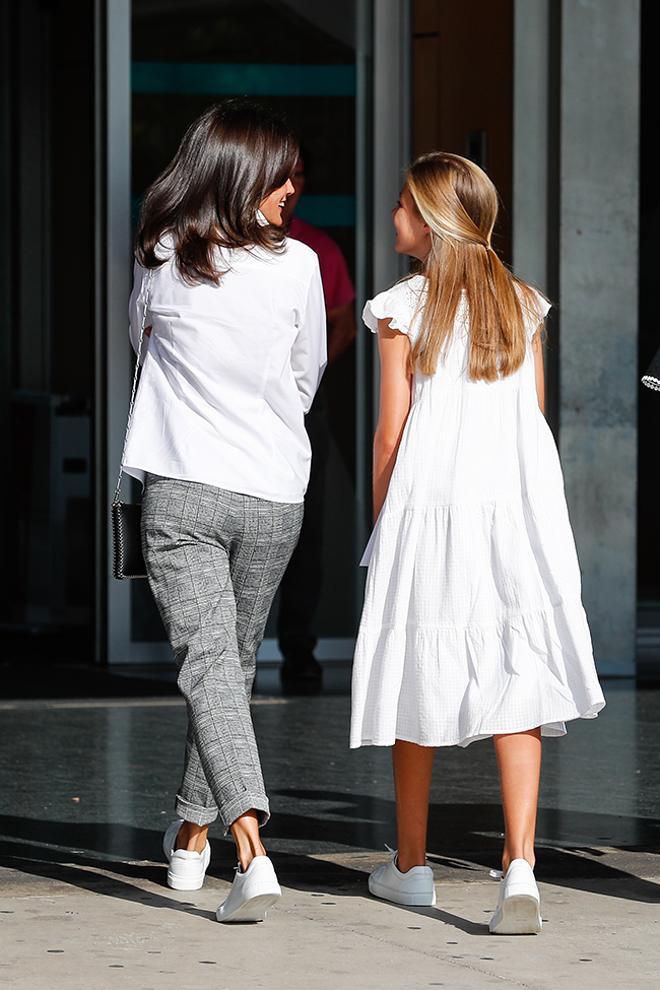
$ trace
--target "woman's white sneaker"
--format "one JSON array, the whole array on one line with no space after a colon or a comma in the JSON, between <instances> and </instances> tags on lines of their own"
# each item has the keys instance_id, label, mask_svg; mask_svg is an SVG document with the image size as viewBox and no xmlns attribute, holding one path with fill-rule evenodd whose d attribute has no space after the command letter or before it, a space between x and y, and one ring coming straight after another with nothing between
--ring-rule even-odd
<instances>
[{"instance_id":1,"label":"woman's white sneaker","mask_svg":"<svg viewBox=\"0 0 660 990\"><path fill-rule=\"evenodd\" d=\"M202 887L207 869L210 861L210 846L208 839L202 853L181 849L175 850L174 846L179 830L183 824L183 820L177 819L171 823L164 835L163 842L163 852L169 865L167 875L167 883L170 888L177 890L197 890Z\"/></svg>"},{"instance_id":2,"label":"woman's white sneaker","mask_svg":"<svg viewBox=\"0 0 660 990\"><path fill-rule=\"evenodd\" d=\"M368 878L368 887L371 894L377 897L396 903L409 906L434 906L436 902L436 897L432 869L427 866L415 866L404 873L397 868L396 861L396 851L392 851L392 858L390 862L375 869Z\"/></svg>"},{"instance_id":3,"label":"woman's white sneaker","mask_svg":"<svg viewBox=\"0 0 660 990\"><path fill-rule=\"evenodd\" d=\"M267 910L281 898L281 889L271 860L266 856L255 856L245 872L238 868L228 897L217 909L216 914L218 922L256 922L265 920Z\"/></svg>"},{"instance_id":4,"label":"woman's white sneaker","mask_svg":"<svg viewBox=\"0 0 660 990\"><path fill-rule=\"evenodd\" d=\"M521 934L538 934L543 926L540 911L540 896L531 865L525 859L514 859L500 882L499 897L497 908L489 924L489 933L502 935Z\"/></svg>"}]
</instances>

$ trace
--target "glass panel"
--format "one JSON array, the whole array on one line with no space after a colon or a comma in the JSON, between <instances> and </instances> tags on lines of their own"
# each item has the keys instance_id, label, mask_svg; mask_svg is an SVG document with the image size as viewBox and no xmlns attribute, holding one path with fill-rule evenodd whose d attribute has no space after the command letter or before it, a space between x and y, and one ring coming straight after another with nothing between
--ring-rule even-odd
<instances>
[{"instance_id":1,"label":"glass panel","mask_svg":"<svg viewBox=\"0 0 660 990\"><path fill-rule=\"evenodd\" d=\"M2 532L0 551L6 584L0 597L0 631L3 658L89 659L92 643L93 555L91 414L94 325L94 234L93 5L78 2L58 6L27 0L20 4L3 4L0 16L1 75L0 110L0 188L3 221L0 290L0 440L3 449Z\"/></svg>"}]
</instances>

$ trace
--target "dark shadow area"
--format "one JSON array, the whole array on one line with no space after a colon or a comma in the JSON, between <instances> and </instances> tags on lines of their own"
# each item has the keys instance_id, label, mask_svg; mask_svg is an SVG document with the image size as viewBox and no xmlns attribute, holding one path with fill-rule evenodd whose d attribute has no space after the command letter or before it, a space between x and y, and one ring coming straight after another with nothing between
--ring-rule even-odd
<instances>
[{"instance_id":1,"label":"dark shadow area","mask_svg":"<svg viewBox=\"0 0 660 990\"><path fill-rule=\"evenodd\" d=\"M119 824L67 823L33 820L0 815L0 867L26 875L65 883L80 889L150 906L188 912L215 922L215 913L196 908L194 903L175 899L166 886L166 874L161 845L163 835L154 831ZM332 896L368 894L363 873L340 865L299 855L277 853L272 856L280 878L285 885L299 889L332 892ZM234 844L229 840L211 839L212 862L207 875L228 881L233 880L235 861ZM162 886L163 894L143 890L136 882L145 880ZM308 877L313 883L292 883L292 877ZM154 861L164 865L153 865Z\"/></svg>"},{"instance_id":2,"label":"dark shadow area","mask_svg":"<svg viewBox=\"0 0 660 990\"><path fill-rule=\"evenodd\" d=\"M150 893L130 883L131 879L162 883L165 891L164 870L144 864L139 865L111 862L75 854L67 855L67 863L59 862L58 850L39 849L39 858L35 858L35 847L21 843L13 843L2 840L0 844L0 866L31 876L58 881L92 893L99 893L131 902L148 903L151 907L185 911L210 920L215 920L214 913L196 908L192 902L184 902L156 893ZM121 879L96 871L109 869L125 878Z\"/></svg>"},{"instance_id":3,"label":"dark shadow area","mask_svg":"<svg viewBox=\"0 0 660 990\"><path fill-rule=\"evenodd\" d=\"M4 661L0 663L0 697L4 700L109 698L122 698L156 696L172 696L178 694L174 673L170 680L155 668L146 675L138 672L119 672L114 668L81 663L65 663L49 662L37 663L33 662L20 664Z\"/></svg>"},{"instance_id":4,"label":"dark shadow area","mask_svg":"<svg viewBox=\"0 0 660 990\"><path fill-rule=\"evenodd\" d=\"M132 881L145 880L165 885L165 867L152 865L162 861L161 832L122 824L71 823L0 816L0 866L32 876L58 880L87 890L182 911L191 907L167 896L148 893L133 885ZM302 840L316 846L325 840L346 846L346 852L358 854L349 866L324 858L279 850L271 853L282 884L303 891L324 891L333 896L368 896L365 873L371 868L376 842L364 843L365 829L389 829L393 814L393 802L350 794L292 789L278 792L282 796L332 804L332 818L319 811L319 815L279 813L269 822L264 840ZM429 861L444 871L446 876L484 874L497 864L501 850L501 809L495 804L434 804L430 810L430 835L445 835L442 845L430 840ZM561 846L539 845L536 873L539 881L640 903L660 903L660 885L605 861L608 854L587 844ZM231 840L213 838L210 875L231 881L236 858ZM604 835L614 816L581 811L571 814L575 830ZM439 909L401 908L416 913L422 913L471 934L484 934L485 927L453 915ZM639 823L640 836L647 836L645 845L625 847L626 853L659 852L656 837L660 822L650 820ZM550 809L541 809L540 834L548 827L547 817L555 813ZM359 852L364 852L364 868L359 863ZM120 880L98 870L121 875ZM194 910L204 918L209 912Z\"/></svg>"},{"instance_id":5,"label":"dark shadow area","mask_svg":"<svg viewBox=\"0 0 660 990\"><path fill-rule=\"evenodd\" d=\"M557 809L541 808L539 812L536 876L541 881L600 893L602 881L620 880L615 889L607 890L608 895L650 903L660 902L660 884L638 878L632 873L603 862L607 854L597 847L600 843L632 853L660 853L660 821L653 819L634 819L637 841L634 846L617 846L612 836L625 818L592 811L576 812L560 811L561 830L557 829ZM269 834L275 838L302 839L314 837L314 843L325 841L350 847L380 849L394 834L394 805L392 801L353 794L310 790L280 789L273 793L286 797L332 804L331 817L277 813L268 825ZM502 848L502 812L499 804L448 804L430 804L428 860L450 870L471 873L498 867ZM570 834L581 837L579 842L571 841ZM441 845L433 836L444 836Z\"/></svg>"}]
</instances>

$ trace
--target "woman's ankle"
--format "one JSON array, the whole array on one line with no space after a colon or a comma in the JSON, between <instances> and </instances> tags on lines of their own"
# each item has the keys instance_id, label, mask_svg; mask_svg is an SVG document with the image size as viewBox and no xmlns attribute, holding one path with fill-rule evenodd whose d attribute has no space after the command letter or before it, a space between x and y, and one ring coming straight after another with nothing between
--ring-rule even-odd
<instances>
[{"instance_id":1,"label":"woman's ankle","mask_svg":"<svg viewBox=\"0 0 660 990\"><path fill-rule=\"evenodd\" d=\"M242 873L245 872L254 858L258 856L267 856L267 852L263 844L259 843L258 844L244 848L239 850L238 845L237 846L237 854Z\"/></svg>"},{"instance_id":2,"label":"woman's ankle","mask_svg":"<svg viewBox=\"0 0 660 990\"><path fill-rule=\"evenodd\" d=\"M195 823L184 821L176 837L174 845L175 850L183 849L187 851L202 853L206 845L208 832L208 825L199 825Z\"/></svg>"},{"instance_id":3,"label":"woman's ankle","mask_svg":"<svg viewBox=\"0 0 660 990\"><path fill-rule=\"evenodd\" d=\"M245 871L256 856L266 856L267 852L261 840L259 829L259 819L256 811L251 810L243 815L232 824L230 829L236 845L237 857L242 871Z\"/></svg>"}]
</instances>

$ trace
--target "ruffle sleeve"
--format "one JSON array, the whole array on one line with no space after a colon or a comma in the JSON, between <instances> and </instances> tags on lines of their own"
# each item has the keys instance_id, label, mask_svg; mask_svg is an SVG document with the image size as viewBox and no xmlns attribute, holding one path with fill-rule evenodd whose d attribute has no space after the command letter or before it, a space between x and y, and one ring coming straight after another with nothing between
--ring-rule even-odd
<instances>
[{"instance_id":1,"label":"ruffle sleeve","mask_svg":"<svg viewBox=\"0 0 660 990\"><path fill-rule=\"evenodd\" d=\"M528 301L526 296L522 298L522 303L527 329L528 339L532 338L547 315L552 305L552 304L538 289L532 288L533 300Z\"/></svg>"},{"instance_id":2,"label":"ruffle sleeve","mask_svg":"<svg viewBox=\"0 0 660 990\"><path fill-rule=\"evenodd\" d=\"M412 280L405 280L380 293L366 303L363 310L362 317L364 324L374 333L378 333L378 321L383 319L390 320L390 328L410 336L412 335L416 314L419 307L419 295L410 284Z\"/></svg>"}]
</instances>

